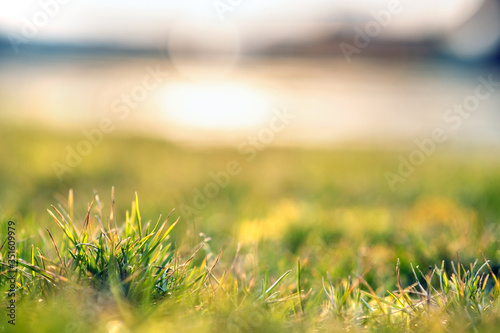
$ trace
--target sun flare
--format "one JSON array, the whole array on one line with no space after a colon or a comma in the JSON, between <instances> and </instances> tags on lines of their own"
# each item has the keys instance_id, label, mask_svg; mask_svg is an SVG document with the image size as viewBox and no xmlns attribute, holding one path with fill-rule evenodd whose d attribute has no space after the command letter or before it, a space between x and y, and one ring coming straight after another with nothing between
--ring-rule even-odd
<instances>
[{"instance_id":1,"label":"sun flare","mask_svg":"<svg viewBox=\"0 0 500 333\"><path fill-rule=\"evenodd\" d=\"M208 129L213 129L234 130L257 126L265 122L270 114L270 106L266 97L261 93L256 90L243 85L215 84L178 84L167 87L165 95L165 104L168 117L172 120L183 125Z\"/></svg>"}]
</instances>

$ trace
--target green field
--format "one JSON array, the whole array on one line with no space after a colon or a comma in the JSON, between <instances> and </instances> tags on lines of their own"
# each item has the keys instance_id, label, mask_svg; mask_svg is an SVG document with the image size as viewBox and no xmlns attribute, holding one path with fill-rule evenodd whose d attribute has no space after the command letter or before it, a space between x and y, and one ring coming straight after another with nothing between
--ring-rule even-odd
<instances>
[{"instance_id":1,"label":"green field","mask_svg":"<svg viewBox=\"0 0 500 333\"><path fill-rule=\"evenodd\" d=\"M496 332L500 330L500 289L494 278L500 263L499 239L500 193L500 150L496 148L458 148L443 146L392 192L383 174L398 168L398 154L407 155L410 150L343 147L310 149L266 147L252 161L232 148L199 148L120 133L108 136L59 180L52 163L66 161L66 146L75 147L84 138L80 132L46 130L33 127L0 125L0 233L3 246L0 252L2 303L8 305L9 297L8 237L9 221L15 222L15 245L19 262L15 269L16 326L9 325L8 309L2 304L0 332L180 332L389 331ZM215 184L213 173L222 185L208 187L214 195L199 197L209 183ZM238 172L226 178L228 163L238 163ZM163 241L163 234L180 216L179 221ZM167 215L175 208L163 229L159 230ZM116 203L112 206L112 186ZM94 202L87 219L87 209Z\"/></svg>"}]
</instances>

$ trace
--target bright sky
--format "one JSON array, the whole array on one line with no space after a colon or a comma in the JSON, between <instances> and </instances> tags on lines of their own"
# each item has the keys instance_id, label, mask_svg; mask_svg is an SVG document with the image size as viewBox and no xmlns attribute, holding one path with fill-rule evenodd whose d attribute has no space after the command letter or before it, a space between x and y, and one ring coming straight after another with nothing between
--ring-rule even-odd
<instances>
[{"instance_id":1,"label":"bright sky","mask_svg":"<svg viewBox=\"0 0 500 333\"><path fill-rule=\"evenodd\" d=\"M139 1L123 0L0 0L0 32L21 34L26 21L34 22L38 17L41 26L32 38L74 41L111 41L128 44L154 45L179 23L184 28L206 22L229 26L246 40L266 42L276 39L287 38L306 38L320 29L335 30L344 23L356 23L355 20L369 17L372 10L379 11L387 8L390 0L143 0ZM405 38L417 37L437 31L445 31L461 23L476 11L484 0L399 0L403 9L401 14L395 15L385 34L402 34ZM48 3L45 10L51 15L45 23L42 3ZM226 19L221 20L221 12ZM219 11L215 6L220 4Z\"/></svg>"}]
</instances>

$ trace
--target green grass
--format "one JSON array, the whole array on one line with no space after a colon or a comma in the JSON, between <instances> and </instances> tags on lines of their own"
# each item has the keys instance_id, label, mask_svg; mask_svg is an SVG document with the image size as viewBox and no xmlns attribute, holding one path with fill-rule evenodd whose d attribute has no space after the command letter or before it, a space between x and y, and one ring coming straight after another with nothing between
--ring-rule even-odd
<instances>
[{"instance_id":1,"label":"green grass","mask_svg":"<svg viewBox=\"0 0 500 333\"><path fill-rule=\"evenodd\" d=\"M188 147L122 134L108 137L61 182L50 167L53 161L64 161L66 145L75 146L82 137L69 132L49 132L39 129L1 126L0 149L0 234L3 242L8 237L8 220L16 221L17 279L17 318L14 332L97 332L228 331L232 332L271 331L443 331L497 332L500 327L499 290L495 277L500 262L498 217L500 212L500 160L498 150L453 149L446 147L426 161L395 193L391 192L382 175L396 168L399 151L376 149L312 149L268 148L260 152L255 160L249 163L236 150ZM209 173L222 171L230 160L238 161L243 170L196 214L187 214L179 207L192 204L194 189L202 189L211 179ZM2 264L0 287L6 301L8 267ZM7 263L7 245L0 250L0 262ZM12 330L3 313L0 329Z\"/></svg>"}]
</instances>

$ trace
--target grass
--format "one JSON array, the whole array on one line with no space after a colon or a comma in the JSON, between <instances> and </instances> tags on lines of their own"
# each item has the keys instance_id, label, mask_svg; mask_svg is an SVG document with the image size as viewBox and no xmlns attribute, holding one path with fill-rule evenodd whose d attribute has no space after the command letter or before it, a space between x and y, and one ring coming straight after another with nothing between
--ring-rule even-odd
<instances>
[{"instance_id":1,"label":"grass","mask_svg":"<svg viewBox=\"0 0 500 333\"><path fill-rule=\"evenodd\" d=\"M26 332L155 332L179 330L188 332L377 331L497 332L500 327L499 286L496 277L499 259L500 161L494 151L445 149L432 157L394 193L390 191L382 174L397 167L397 151L384 150L268 148L249 164L233 149L183 147L154 140L121 135L109 137L60 182L50 166L53 160L63 161L66 145L75 145L81 138L75 134L5 126L1 128L0 156L7 156L0 165L0 226L2 242L8 238L8 220L15 221L17 260L17 313L15 330L3 319L0 330ZM239 160L243 170L197 214L184 214L178 207L192 202L194 190L211 181L209 173L223 170L229 160ZM3 300L7 301L9 267L2 264L0 284ZM1 247L0 262L7 264L8 246Z\"/></svg>"}]
</instances>

